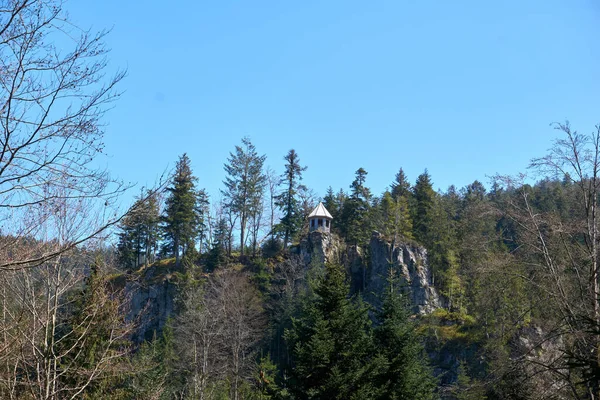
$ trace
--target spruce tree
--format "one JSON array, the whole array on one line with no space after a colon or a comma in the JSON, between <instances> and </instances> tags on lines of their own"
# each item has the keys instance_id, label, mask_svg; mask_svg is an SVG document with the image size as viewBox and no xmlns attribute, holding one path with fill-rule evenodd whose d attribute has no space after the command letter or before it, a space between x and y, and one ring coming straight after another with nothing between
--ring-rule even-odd
<instances>
[{"instance_id":1,"label":"spruce tree","mask_svg":"<svg viewBox=\"0 0 600 400\"><path fill-rule=\"evenodd\" d=\"M140 195L128 212L119 225L119 231L118 235L119 241L117 249L120 265L126 268L135 268L142 264L147 265L154 261L157 249L159 237L159 205L158 194L149 191L144 195Z\"/></svg>"},{"instance_id":2,"label":"spruce tree","mask_svg":"<svg viewBox=\"0 0 600 400\"><path fill-rule=\"evenodd\" d=\"M209 223L210 205L209 197L204 189L197 190L196 199L196 211L198 219L197 229L198 235L199 252L201 256L204 250L207 245L207 239L209 234L208 223Z\"/></svg>"},{"instance_id":3,"label":"spruce tree","mask_svg":"<svg viewBox=\"0 0 600 400\"><path fill-rule=\"evenodd\" d=\"M206 267L209 272L222 265L226 263L227 257L227 252L226 243L227 243L228 227L225 218L220 218L215 228L213 245L208 254L207 262Z\"/></svg>"},{"instance_id":4,"label":"spruce tree","mask_svg":"<svg viewBox=\"0 0 600 400\"><path fill-rule=\"evenodd\" d=\"M377 317L379 323L374 332L374 337L379 353L379 358L386 361L380 364L375 374L375 385L379 390L377 398L383 400L387 399L410 400L415 399L426 400L434 398L434 391L436 384L431 371L426 361L427 357L415 331L415 324L411 321L406 302L395 286L393 279L390 279L381 310Z\"/></svg>"},{"instance_id":5,"label":"spruce tree","mask_svg":"<svg viewBox=\"0 0 600 400\"><path fill-rule=\"evenodd\" d=\"M394 198L390 192L386 191L378 205L377 215L378 213L378 227L387 238L395 241L401 238L412 238L412 223L409 212L407 199L403 196L399 196Z\"/></svg>"},{"instance_id":6,"label":"spruce tree","mask_svg":"<svg viewBox=\"0 0 600 400\"><path fill-rule=\"evenodd\" d=\"M165 212L162 218L163 226L163 238L165 241L165 245L172 253L176 260L176 266L179 267L182 255L188 259L194 252L194 244L198 234L199 221L197 195L195 184L197 178L193 176L189 157L184 153L179 159L176 165L176 169L172 181L172 185L167 189L169 195L166 201Z\"/></svg>"},{"instance_id":7,"label":"spruce tree","mask_svg":"<svg viewBox=\"0 0 600 400\"><path fill-rule=\"evenodd\" d=\"M286 340L289 348L293 349L293 361L290 371L289 391L298 399L366 399L373 398L374 389L371 382L372 368L371 357L373 353L371 322L368 316L368 307L360 301L356 302L349 298L349 286L345 283L345 271L339 265L327 265L325 276L319 280L314 289L314 297L305 301L299 317L293 320L293 327L286 332Z\"/></svg>"},{"instance_id":8,"label":"spruce tree","mask_svg":"<svg viewBox=\"0 0 600 400\"><path fill-rule=\"evenodd\" d=\"M328 211L329 211L333 218L335 220L337 216L340 208L338 203L337 202L336 196L331 186L329 186L326 192L326 194L323 198L323 204Z\"/></svg>"},{"instance_id":9,"label":"spruce tree","mask_svg":"<svg viewBox=\"0 0 600 400\"><path fill-rule=\"evenodd\" d=\"M367 241L369 236L371 226L367 217L370 206L371 194L369 188L365 186L366 177L368 173L363 168L359 168L355 173L355 179L350 186L351 190L350 196L345 200L342 211L340 221L340 229L347 242L357 245Z\"/></svg>"},{"instance_id":10,"label":"spruce tree","mask_svg":"<svg viewBox=\"0 0 600 400\"><path fill-rule=\"evenodd\" d=\"M290 241L300 229L302 224L302 212L298 198L299 183L302 179L302 173L307 168L301 166L298 154L292 148L284 158L286 162L284 174L282 176L282 183L285 188L276 198L276 205L280 208L283 213L281 220L276 229L284 234L284 249L288 245Z\"/></svg>"},{"instance_id":11,"label":"spruce tree","mask_svg":"<svg viewBox=\"0 0 600 400\"><path fill-rule=\"evenodd\" d=\"M411 187L410 183L407 177L402 168L398 172L395 177L395 181L391 185L391 195L396 199L403 196L407 198L411 195L410 191Z\"/></svg>"}]
</instances>

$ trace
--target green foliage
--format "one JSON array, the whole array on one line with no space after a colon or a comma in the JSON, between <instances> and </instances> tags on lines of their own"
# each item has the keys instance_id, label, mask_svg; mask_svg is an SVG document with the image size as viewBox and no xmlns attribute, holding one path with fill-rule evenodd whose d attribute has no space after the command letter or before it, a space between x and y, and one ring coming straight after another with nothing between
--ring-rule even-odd
<instances>
[{"instance_id":1,"label":"green foliage","mask_svg":"<svg viewBox=\"0 0 600 400\"><path fill-rule=\"evenodd\" d=\"M230 208L233 213L239 217L240 237L240 246L241 254L243 257L245 249L247 228L250 222L256 222L262 212L262 200L264 191L267 183L265 174L263 172L263 167L266 156L258 154L255 147L247 136L242 139L242 146L236 146L235 153L231 153L224 167L227 174L226 178L224 182L225 188L221 193L224 195L226 207ZM254 234L252 245L255 253L258 238Z\"/></svg>"},{"instance_id":2,"label":"green foliage","mask_svg":"<svg viewBox=\"0 0 600 400\"><path fill-rule=\"evenodd\" d=\"M293 327L286 332L286 339L293 353L287 388L293 399L416 399L432 399L435 382L424 358L423 348L420 344L401 297L392 291L385 298L382 310L378 315L379 324L374 330L368 315L368 308L360 299L356 300L348 297L349 288L345 281L345 272L339 265L327 265L325 275L316 281L313 298L308 298L303 304L299 317L293 320Z\"/></svg>"},{"instance_id":3,"label":"green foliage","mask_svg":"<svg viewBox=\"0 0 600 400\"><path fill-rule=\"evenodd\" d=\"M414 193L415 205L413 212L413 234L416 240L424 245L428 248L431 248L433 240L431 233L431 226L433 225L434 219L433 211L436 194L432 187L431 178L426 169L425 172L419 176L413 189Z\"/></svg>"},{"instance_id":4,"label":"green foliage","mask_svg":"<svg viewBox=\"0 0 600 400\"><path fill-rule=\"evenodd\" d=\"M155 337L149 342L143 342L132 360L132 367L131 374L127 382L127 388L130 398L149 399L171 399L179 390L182 385L181 377L175 373L174 368L176 362L176 358L173 347L173 334L169 322L165 327L160 338Z\"/></svg>"},{"instance_id":5,"label":"green foliage","mask_svg":"<svg viewBox=\"0 0 600 400\"><path fill-rule=\"evenodd\" d=\"M281 240L276 237L271 236L264 242L261 249L263 257L268 259L276 256L283 248L283 244Z\"/></svg>"},{"instance_id":6,"label":"green foliage","mask_svg":"<svg viewBox=\"0 0 600 400\"><path fill-rule=\"evenodd\" d=\"M339 221L339 228L341 233L348 243L355 244L365 244L370 237L371 231L371 222L368 217L369 213L371 196L370 191L365 185L367 172L363 168L359 168L355 173L355 179L350 186L352 190L351 196L345 199Z\"/></svg>"},{"instance_id":7,"label":"green foliage","mask_svg":"<svg viewBox=\"0 0 600 400\"><path fill-rule=\"evenodd\" d=\"M292 148L284 158L286 162L285 167L285 171L282 177L282 182L284 186L284 190L275 198L275 204L279 207L283 214L279 224L276 225L275 230L283 235L284 249L300 230L303 223L301 206L298 199L299 183L302 179L302 173L307 168L301 166L298 154Z\"/></svg>"},{"instance_id":8,"label":"green foliage","mask_svg":"<svg viewBox=\"0 0 600 400\"><path fill-rule=\"evenodd\" d=\"M323 204L328 211L329 211L332 216L334 220L338 217L342 205L339 203L337 198L331 186L329 186L326 192L326 194L323 198Z\"/></svg>"},{"instance_id":9,"label":"green foliage","mask_svg":"<svg viewBox=\"0 0 600 400\"><path fill-rule=\"evenodd\" d=\"M484 400L488 399L485 386L467 374L467 367L466 363L462 362L459 368L459 372L457 380L452 390L455 396L456 400Z\"/></svg>"},{"instance_id":10,"label":"green foliage","mask_svg":"<svg viewBox=\"0 0 600 400\"><path fill-rule=\"evenodd\" d=\"M118 252L119 262L121 266L131 270L136 268L141 264L147 265L153 262L158 248L159 232L159 219L160 221L158 195L153 192L147 192L145 196L140 195L125 217L122 220L119 225L118 242Z\"/></svg>"},{"instance_id":11,"label":"green foliage","mask_svg":"<svg viewBox=\"0 0 600 400\"><path fill-rule=\"evenodd\" d=\"M180 266L182 257L189 262L196 257L195 240L198 236L203 222L203 215L199 214L203 208L198 199L198 193L195 186L197 179L192 173L190 159L183 153L177 163L171 186L166 190L170 193L166 201L164 214L162 218L162 225L164 245L176 259L176 267Z\"/></svg>"},{"instance_id":12,"label":"green foliage","mask_svg":"<svg viewBox=\"0 0 600 400\"><path fill-rule=\"evenodd\" d=\"M289 372L290 378L288 389L296 399L366 399L372 388L369 375L372 344L371 326L366 305L360 302L353 302L348 297L349 288L345 281L345 273L340 266L328 265L325 276L314 289L315 298L304 303L300 317L294 320L292 329L285 333L289 348L293 349L293 363Z\"/></svg>"},{"instance_id":13,"label":"green foliage","mask_svg":"<svg viewBox=\"0 0 600 400\"><path fill-rule=\"evenodd\" d=\"M257 368L256 378L258 395L252 396L258 400L264 400L277 399L278 395L281 391L276 382L278 371L277 367L268 355L267 355L260 358Z\"/></svg>"},{"instance_id":14,"label":"green foliage","mask_svg":"<svg viewBox=\"0 0 600 400\"><path fill-rule=\"evenodd\" d=\"M206 261L206 270L210 272L221 266L225 265L228 259L227 254L226 244L228 240L228 227L225 219L221 218L216 226L213 239L213 245L208 254Z\"/></svg>"},{"instance_id":15,"label":"green foliage","mask_svg":"<svg viewBox=\"0 0 600 400\"><path fill-rule=\"evenodd\" d=\"M394 199L399 199L397 198L403 197L407 199L411 197L411 185L402 168L400 168L399 172L396 174L395 179L391 186L391 194Z\"/></svg>"},{"instance_id":16,"label":"green foliage","mask_svg":"<svg viewBox=\"0 0 600 400\"><path fill-rule=\"evenodd\" d=\"M90 274L86 279L84 289L73 298L73 307L61 330L57 332L56 345L52 352L67 355L59 359L63 372L60 381L67 387L85 388L82 392L82 397L88 399L102 398L108 393L113 393L118 398L117 393L122 387L123 377L115 372L124 368L130 344L126 337L129 328L123 321L120 299L119 295L111 293L108 284L109 280L102 270L102 262L98 257L92 266Z\"/></svg>"},{"instance_id":17,"label":"green foliage","mask_svg":"<svg viewBox=\"0 0 600 400\"><path fill-rule=\"evenodd\" d=\"M409 212L407 197L401 196L393 197L390 193L386 191L377 205L377 207L374 207L369 217L372 221L375 229L382 233L388 240L408 239L412 239L412 223Z\"/></svg>"},{"instance_id":18,"label":"green foliage","mask_svg":"<svg viewBox=\"0 0 600 400\"><path fill-rule=\"evenodd\" d=\"M431 337L437 338L435 339L443 344L449 342L454 342L454 344L462 345L466 343L475 343L481 338L477 329L477 321L473 316L460 312L452 312L441 308L436 310L431 314L425 317L421 323L418 330L422 333Z\"/></svg>"},{"instance_id":19,"label":"green foliage","mask_svg":"<svg viewBox=\"0 0 600 400\"><path fill-rule=\"evenodd\" d=\"M433 399L436 383L426 360L427 356L415 330L415 325L410 318L406 301L401 294L393 289L393 282L391 282L384 298L382 308L377 317L379 324L375 329L374 336L380 359L385 360L375 374L375 379L377 390L382 393L376 398L383 399Z\"/></svg>"}]
</instances>

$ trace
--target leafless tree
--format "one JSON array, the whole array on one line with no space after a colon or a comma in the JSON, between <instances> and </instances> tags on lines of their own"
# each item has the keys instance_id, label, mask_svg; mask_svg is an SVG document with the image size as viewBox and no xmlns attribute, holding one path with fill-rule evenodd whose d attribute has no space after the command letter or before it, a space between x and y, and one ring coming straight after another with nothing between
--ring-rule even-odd
<instances>
[{"instance_id":1,"label":"leafless tree","mask_svg":"<svg viewBox=\"0 0 600 400\"><path fill-rule=\"evenodd\" d=\"M19 398L25 394L37 399L78 398L96 382L118 372L120 360L130 349L122 343L131 330L131 324L124 322L126 300L119 289L113 289L103 273L105 269L101 260L94 260L93 243L88 243L87 248L76 248L66 251L58 251L88 224L90 216L89 199L62 197L61 203L53 202L50 209L47 204L41 206L37 220L43 220L42 231L52 235L52 239L40 241L23 239L12 246L10 252L17 258L22 251L28 255L32 247L43 252L59 252L57 256L44 262L35 268L25 268L12 271L4 271L0 276L2 287L0 294L2 313L0 321L0 392L3 398ZM92 264L98 270L93 276L94 282L87 281ZM94 354L91 360L89 352L92 347ZM86 295L81 297L82 289ZM98 342L99 334L103 339Z\"/></svg>"},{"instance_id":2,"label":"leafless tree","mask_svg":"<svg viewBox=\"0 0 600 400\"><path fill-rule=\"evenodd\" d=\"M299 185L298 190L298 195L300 202L300 206L302 214L302 221L304 221L301 231L303 235L308 234L308 224L305 222L308 220L308 216L317 204L318 195L311 189L303 185Z\"/></svg>"},{"instance_id":3,"label":"leafless tree","mask_svg":"<svg viewBox=\"0 0 600 400\"><path fill-rule=\"evenodd\" d=\"M192 289L187 292L184 302L184 310L177 318L175 324L176 341L185 374L190 377L189 389L192 398L211 399L216 383L228 379L230 383L230 399L240 399L243 382L250 380L255 362L253 355L265 325L265 320L259 295L246 274L229 269L217 271L209 277L204 285Z\"/></svg>"},{"instance_id":4,"label":"leafless tree","mask_svg":"<svg viewBox=\"0 0 600 400\"><path fill-rule=\"evenodd\" d=\"M554 125L564 135L554 143L547 156L532 160L531 167L547 176L561 179L576 189L578 202L570 217L564 220L556 211L539 212L533 204L530 187L521 180L502 179L503 187L511 187L519 193L505 208L506 216L513 221L519 232L517 252L531 273L523 277L537 302L545 305L543 309L548 316L544 335L532 349L538 350L551 341L559 340L561 350L555 356L542 359L524 356L524 360L534 364L537 369L543 368L551 373L558 387L568 391L575 398L599 399L600 366L598 356L600 341L599 293L598 214L597 209L598 201L600 154L600 125L591 135L584 135L572 130L568 123Z\"/></svg>"},{"instance_id":5,"label":"leafless tree","mask_svg":"<svg viewBox=\"0 0 600 400\"><path fill-rule=\"evenodd\" d=\"M269 167L266 171L265 175L266 177L267 187L269 195L269 212L270 218L269 233L273 238L275 222L279 208L275 203L275 199L278 193L278 189L281 183L281 178L273 169Z\"/></svg>"},{"instance_id":6,"label":"leafless tree","mask_svg":"<svg viewBox=\"0 0 600 400\"><path fill-rule=\"evenodd\" d=\"M3 241L4 250L11 248L22 238L41 237L40 222L34 219L38 207L73 199L91 199L102 218L96 219L60 247L42 248L23 254L18 258L0 259L0 269L8 270L39 265L84 242L115 223L118 219L112 206L123 185L110 177L106 171L95 167L94 158L103 152L103 134L102 117L119 94L115 87L124 76L124 71L117 72L111 77L107 77L107 50L102 42L107 31L95 33L79 29L67 19L62 0L0 0L0 223L3 234L13 239Z\"/></svg>"},{"instance_id":7,"label":"leafless tree","mask_svg":"<svg viewBox=\"0 0 600 400\"><path fill-rule=\"evenodd\" d=\"M262 228L263 228L263 213L265 209L264 204L264 200L262 196L260 197L256 197L253 201L252 209L250 215L249 228L249 232L251 237L252 247L252 255L255 256L257 255L257 248L260 242L259 236Z\"/></svg>"}]
</instances>

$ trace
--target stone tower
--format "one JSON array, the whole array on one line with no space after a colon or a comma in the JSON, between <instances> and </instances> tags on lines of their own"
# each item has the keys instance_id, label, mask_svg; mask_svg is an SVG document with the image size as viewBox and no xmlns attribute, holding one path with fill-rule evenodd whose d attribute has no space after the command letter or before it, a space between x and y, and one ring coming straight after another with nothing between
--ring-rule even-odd
<instances>
[{"instance_id":1,"label":"stone tower","mask_svg":"<svg viewBox=\"0 0 600 400\"><path fill-rule=\"evenodd\" d=\"M331 222L333 218L321 202L320 202L316 208L310 213L308 217L309 223L309 232L318 231L329 233L331 228Z\"/></svg>"}]
</instances>

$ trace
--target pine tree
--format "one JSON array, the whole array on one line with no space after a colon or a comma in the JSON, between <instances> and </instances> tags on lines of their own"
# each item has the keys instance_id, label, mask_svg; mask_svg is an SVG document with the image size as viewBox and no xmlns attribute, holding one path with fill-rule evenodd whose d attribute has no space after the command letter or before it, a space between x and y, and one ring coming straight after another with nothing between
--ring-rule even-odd
<instances>
[{"instance_id":1,"label":"pine tree","mask_svg":"<svg viewBox=\"0 0 600 400\"><path fill-rule=\"evenodd\" d=\"M302 224L302 211L298 199L298 191L299 183L302 179L302 173L307 168L301 166L298 154L292 148L284 158L286 162L285 168L285 172L282 176L282 182L286 189L276 197L276 205L283 211L283 217L278 225L277 230L283 233L284 237L284 249L288 245L290 241L300 229Z\"/></svg>"},{"instance_id":2,"label":"pine tree","mask_svg":"<svg viewBox=\"0 0 600 400\"><path fill-rule=\"evenodd\" d=\"M182 254L188 260L193 254L195 249L194 244L198 234L199 220L197 194L195 187L195 183L198 179L193 176L189 157L184 153L177 162L174 177L173 175L172 185L168 188L169 196L166 201L165 213L162 218L163 236L167 248L170 249L173 255L176 259L176 267L180 266Z\"/></svg>"},{"instance_id":3,"label":"pine tree","mask_svg":"<svg viewBox=\"0 0 600 400\"><path fill-rule=\"evenodd\" d=\"M241 255L244 255L248 223L253 220L256 226L255 218L262 212L262 200L266 184L266 177L263 171L263 166L266 156L257 154L255 146L251 143L250 138L246 137L242 139L242 146L236 146L235 153L231 153L227 163L224 166L227 176L224 182L225 188L222 192L225 198L226 204L239 218L240 236L240 247ZM254 239L253 247L255 250L256 244Z\"/></svg>"}]
</instances>

